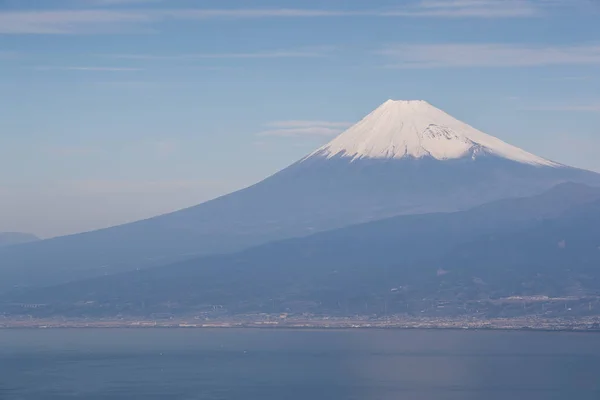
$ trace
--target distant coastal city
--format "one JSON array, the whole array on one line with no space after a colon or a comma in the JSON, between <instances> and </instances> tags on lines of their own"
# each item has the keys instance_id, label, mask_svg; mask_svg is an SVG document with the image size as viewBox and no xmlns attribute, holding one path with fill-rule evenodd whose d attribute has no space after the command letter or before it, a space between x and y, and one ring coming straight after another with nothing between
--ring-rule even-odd
<instances>
[{"instance_id":1,"label":"distant coastal city","mask_svg":"<svg viewBox=\"0 0 600 400\"><path fill-rule=\"evenodd\" d=\"M412 317L396 315L383 318L363 317L334 317L292 316L285 314L249 314L233 317L209 318L159 316L155 319L119 318L101 318L97 319L77 318L61 318L33 319L25 317L0 319L0 329L23 328L36 328L40 329L57 328L238 328L297 329L463 329L522 330L555 331L577 331L600 332L600 316L549 318L537 316L527 316L511 318L495 318L485 319L470 317L450 317L446 318Z\"/></svg>"},{"instance_id":2,"label":"distant coastal city","mask_svg":"<svg viewBox=\"0 0 600 400\"><path fill-rule=\"evenodd\" d=\"M354 307L344 308L340 302L337 310L313 303L301 303L280 299L269 304L255 305L244 311L225 305L186 305L175 302L168 302L158 306L125 309L118 303L97 303L92 301L60 305L29 303L0 303L0 329L18 328L254 328L320 329L380 328L406 329L489 329L571 331L600 331L600 296L575 296L553 297L542 295L531 295L462 302L427 298L399 303L389 299L381 304L378 311L367 314L366 310L375 310L377 304L370 304L361 311Z\"/></svg>"}]
</instances>

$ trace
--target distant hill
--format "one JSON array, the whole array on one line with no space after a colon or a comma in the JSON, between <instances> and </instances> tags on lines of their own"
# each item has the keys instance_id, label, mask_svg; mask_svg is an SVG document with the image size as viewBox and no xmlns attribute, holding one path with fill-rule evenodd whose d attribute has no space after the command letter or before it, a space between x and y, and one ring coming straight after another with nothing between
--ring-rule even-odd
<instances>
[{"instance_id":1,"label":"distant hill","mask_svg":"<svg viewBox=\"0 0 600 400\"><path fill-rule=\"evenodd\" d=\"M168 266L80 281L48 288L16 292L4 297L3 302L28 302L50 304L35 312L77 315L114 315L118 313L143 314L149 312L187 313L218 304L232 313L280 311L335 313L399 312L417 307L426 299L462 305L466 302L522 295L566 296L575 292L582 296L600 292L600 189L574 184L564 184L538 196L498 201L463 212L403 216L268 244L234 254L199 258Z\"/></svg>"},{"instance_id":2,"label":"distant hill","mask_svg":"<svg viewBox=\"0 0 600 400\"><path fill-rule=\"evenodd\" d=\"M444 281L466 285L473 280L476 276L481 285L475 285L479 296L499 297L505 295L529 296L543 293L551 297L592 295L600 297L600 200L588 204L575 207L557 218L543 220L530 227L500 234L496 233L489 233L482 235L475 240L458 246L448 253L438 262L438 266L447 272L444 276Z\"/></svg>"},{"instance_id":3,"label":"distant hill","mask_svg":"<svg viewBox=\"0 0 600 400\"><path fill-rule=\"evenodd\" d=\"M37 236L28 233L12 232L0 232L0 247L4 247L19 244L35 242L41 240Z\"/></svg>"}]
</instances>

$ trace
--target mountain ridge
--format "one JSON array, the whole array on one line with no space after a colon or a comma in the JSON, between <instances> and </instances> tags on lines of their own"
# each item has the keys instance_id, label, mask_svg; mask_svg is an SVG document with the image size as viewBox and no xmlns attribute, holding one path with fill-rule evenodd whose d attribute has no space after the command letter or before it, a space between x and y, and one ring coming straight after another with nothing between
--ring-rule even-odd
<instances>
[{"instance_id":1,"label":"mountain ridge","mask_svg":"<svg viewBox=\"0 0 600 400\"><path fill-rule=\"evenodd\" d=\"M20 232L0 232L0 247L16 245L34 242L40 240L40 238L33 234Z\"/></svg>"}]
</instances>

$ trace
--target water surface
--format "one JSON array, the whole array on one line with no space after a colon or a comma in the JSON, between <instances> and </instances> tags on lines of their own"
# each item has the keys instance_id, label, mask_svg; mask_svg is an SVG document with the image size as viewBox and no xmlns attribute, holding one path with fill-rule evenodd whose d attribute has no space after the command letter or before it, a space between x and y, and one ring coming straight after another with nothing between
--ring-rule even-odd
<instances>
[{"instance_id":1,"label":"water surface","mask_svg":"<svg viewBox=\"0 0 600 400\"><path fill-rule=\"evenodd\" d=\"M315 331L292 330L178 329L49 329L45 330L0 330L0 400L75 399L216 399L273 400L328 399L505 400L600 399L600 334L538 332L379 330Z\"/></svg>"}]
</instances>

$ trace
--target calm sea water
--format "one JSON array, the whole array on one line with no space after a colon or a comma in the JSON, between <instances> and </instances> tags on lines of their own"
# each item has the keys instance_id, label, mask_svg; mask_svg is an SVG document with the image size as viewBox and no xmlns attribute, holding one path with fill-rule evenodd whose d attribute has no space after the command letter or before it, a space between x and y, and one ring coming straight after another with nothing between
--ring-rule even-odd
<instances>
[{"instance_id":1,"label":"calm sea water","mask_svg":"<svg viewBox=\"0 0 600 400\"><path fill-rule=\"evenodd\" d=\"M245 399L276 400L291 399L406 399L431 400L460 399L495 400L600 399L600 334L511 332L362 330L355 331L213 330L158 329L140 330L103 330L65 329L61 330L0 330L0 399Z\"/></svg>"}]
</instances>

